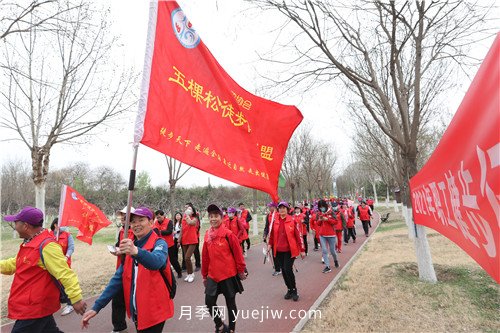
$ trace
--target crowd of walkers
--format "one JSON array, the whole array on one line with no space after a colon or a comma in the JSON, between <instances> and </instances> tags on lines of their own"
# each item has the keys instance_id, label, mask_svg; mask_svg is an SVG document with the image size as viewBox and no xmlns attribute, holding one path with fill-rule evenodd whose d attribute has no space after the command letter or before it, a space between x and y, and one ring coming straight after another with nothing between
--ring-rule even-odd
<instances>
[{"instance_id":1,"label":"crowd of walkers","mask_svg":"<svg viewBox=\"0 0 500 333\"><path fill-rule=\"evenodd\" d=\"M115 246L110 247L110 253L116 256L116 270L103 292L97 299L91 309L87 310L76 275L71 268L71 256L74 250L74 242L70 233L59 227L57 219L53 221L50 232L43 228L43 213L35 207L26 207L17 214L3 217L7 221L14 222L15 229L24 240L16 257L0 261L1 274L15 274L8 305L9 317L16 320L12 332L60 332L53 317L62 302L66 305L61 314L66 315L74 311L83 315L82 327L88 327L91 319L111 301L113 333L127 330L126 316L132 319L138 332L161 332L166 321L173 316L176 279L191 283L195 280L195 275L199 274L205 289L205 303L214 321L216 332L235 332L236 294L244 291L242 281L249 275L244 261L251 244L249 234L252 216L243 203L239 203L237 207L220 207L212 203L206 209L210 226L205 233L200 251L201 216L192 203L186 203L183 212L175 212L170 220L162 209L154 211L146 207L130 208L130 226L126 237L124 228L127 206L116 213L121 225ZM298 301L299 297L294 272L294 262L297 257L306 258L309 250L308 235L312 234L312 251L322 251L323 274L331 272L333 267L338 268L341 262L342 245L356 242L355 220L360 219L366 237L369 236L374 201L361 200L355 209L353 201L346 199L317 199L309 204L305 202L292 206L287 202L269 203L262 240L267 244L267 253L273 264L273 276L281 275L287 290L283 298ZM229 318L227 326L217 310L217 300L220 293L225 297ZM334 262L331 267L330 255ZM22 295L31 295L28 299Z\"/></svg>"}]
</instances>

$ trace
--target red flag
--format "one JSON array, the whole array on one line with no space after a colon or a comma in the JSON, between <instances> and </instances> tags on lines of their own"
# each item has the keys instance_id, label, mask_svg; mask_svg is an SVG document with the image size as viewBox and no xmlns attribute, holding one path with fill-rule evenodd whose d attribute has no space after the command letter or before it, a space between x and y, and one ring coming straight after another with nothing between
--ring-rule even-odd
<instances>
[{"instance_id":1,"label":"red flag","mask_svg":"<svg viewBox=\"0 0 500 333\"><path fill-rule=\"evenodd\" d=\"M498 34L492 47L483 62L457 112L432 156L424 167L410 181L413 210L415 223L427 226L436 230L457 244L482 266L496 281L500 283L499 255L500 215L500 111L499 93L500 71L499 65L500 53L500 34Z\"/></svg>"},{"instance_id":2,"label":"red flag","mask_svg":"<svg viewBox=\"0 0 500 333\"><path fill-rule=\"evenodd\" d=\"M217 176L245 186L268 192L274 200L278 200L277 192L278 178L285 152L292 133L304 117L296 107L283 105L256 96L243 89L228 75L212 55L175 1L152 1L150 11L150 22L145 62L143 84L135 130L135 144L141 143L190 165Z\"/></svg>"},{"instance_id":3,"label":"red flag","mask_svg":"<svg viewBox=\"0 0 500 333\"><path fill-rule=\"evenodd\" d=\"M82 241L92 245L92 236L102 228L106 227L111 223L99 208L85 200L85 198L72 188L64 184L61 191L61 198L59 216L59 226L72 226L77 227L79 231L76 237Z\"/></svg>"}]
</instances>

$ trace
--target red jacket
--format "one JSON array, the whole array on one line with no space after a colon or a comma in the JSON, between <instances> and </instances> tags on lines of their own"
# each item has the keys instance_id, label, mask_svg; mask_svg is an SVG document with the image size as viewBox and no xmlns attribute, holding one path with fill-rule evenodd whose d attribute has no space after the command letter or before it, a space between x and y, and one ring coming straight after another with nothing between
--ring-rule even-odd
<instances>
[{"instance_id":1,"label":"red jacket","mask_svg":"<svg viewBox=\"0 0 500 333\"><path fill-rule=\"evenodd\" d=\"M245 271L246 265L244 260L240 243L232 231L226 228L223 223L219 228L214 230L210 228L205 234L202 252L202 264L201 271L203 278L209 277L216 282L219 282L234 276L238 273L242 273ZM215 236L211 239L210 235Z\"/></svg>"},{"instance_id":2,"label":"red jacket","mask_svg":"<svg viewBox=\"0 0 500 333\"><path fill-rule=\"evenodd\" d=\"M155 220L153 228L156 228L160 234L159 237L163 239L164 239L167 244L168 248L169 248L174 245L173 232L171 234L167 235L161 235L161 232L168 229L169 224L172 223L172 232L173 230L173 223L170 219L166 218L165 218L161 224L160 224L158 220Z\"/></svg>"},{"instance_id":3,"label":"red jacket","mask_svg":"<svg viewBox=\"0 0 500 333\"><path fill-rule=\"evenodd\" d=\"M362 221L369 221L370 219L371 214L370 211L370 207L367 205L366 204L364 208L360 205L357 207L359 218Z\"/></svg>"},{"instance_id":4,"label":"red jacket","mask_svg":"<svg viewBox=\"0 0 500 333\"><path fill-rule=\"evenodd\" d=\"M355 225L355 214L354 209L352 206L347 208L347 225L346 223L347 228L353 228Z\"/></svg>"},{"instance_id":5,"label":"red jacket","mask_svg":"<svg viewBox=\"0 0 500 333\"><path fill-rule=\"evenodd\" d=\"M174 305L172 300L170 299L168 290L164 280L159 270L150 270L138 263L137 270L137 277L135 282L136 290L135 296L137 317L137 329L142 330L165 321L173 316L174 312ZM131 316L131 311L130 307L132 286L132 273L134 264L132 256L126 255L123 271L122 280L126 310L129 317ZM159 237L153 231L142 249L152 251L156 241ZM171 278L171 270L167 256L167 260L164 272L167 279Z\"/></svg>"},{"instance_id":6,"label":"red jacket","mask_svg":"<svg viewBox=\"0 0 500 333\"><path fill-rule=\"evenodd\" d=\"M316 222L319 227L319 232L320 236L336 236L335 230L335 226L337 223L337 219L332 216L332 210L328 208L327 212L323 213L319 212L317 215ZM323 221L320 217L325 217L328 219L324 221Z\"/></svg>"},{"instance_id":7,"label":"red jacket","mask_svg":"<svg viewBox=\"0 0 500 333\"><path fill-rule=\"evenodd\" d=\"M248 235L243 224L241 219L238 219L236 216L231 219L228 217L224 219L223 223L228 230L232 231L240 242L244 240L248 239Z\"/></svg>"},{"instance_id":8,"label":"red jacket","mask_svg":"<svg viewBox=\"0 0 500 333\"><path fill-rule=\"evenodd\" d=\"M307 235L307 225L304 223L305 215L302 213L298 215L295 214L292 216L296 223L301 235Z\"/></svg>"},{"instance_id":9,"label":"red jacket","mask_svg":"<svg viewBox=\"0 0 500 333\"><path fill-rule=\"evenodd\" d=\"M196 220L196 224L194 225L190 225L187 223L185 218L183 218L182 223L182 235L181 244L184 245L198 244L198 233L199 221L197 217L193 216Z\"/></svg>"},{"instance_id":10,"label":"red jacket","mask_svg":"<svg viewBox=\"0 0 500 333\"><path fill-rule=\"evenodd\" d=\"M37 266L40 259L40 245L46 239L50 239L44 242L43 247L52 242L56 242L47 229L42 232L26 244L22 243L16 258L16 270L10 292L8 303L8 317L15 320L36 319L51 315L60 309L59 296L60 292L48 271Z\"/></svg>"},{"instance_id":11,"label":"red jacket","mask_svg":"<svg viewBox=\"0 0 500 333\"><path fill-rule=\"evenodd\" d=\"M287 215L284 220L280 217L276 218L273 224L272 232L270 232L269 244L272 246L273 250L274 256L276 256L276 252L278 237L278 233L280 224L283 223L285 224L285 231L289 246L290 247L291 257L296 257L300 255L300 252L304 252L304 247L303 240L297 227L295 222L290 215Z\"/></svg>"}]
</instances>

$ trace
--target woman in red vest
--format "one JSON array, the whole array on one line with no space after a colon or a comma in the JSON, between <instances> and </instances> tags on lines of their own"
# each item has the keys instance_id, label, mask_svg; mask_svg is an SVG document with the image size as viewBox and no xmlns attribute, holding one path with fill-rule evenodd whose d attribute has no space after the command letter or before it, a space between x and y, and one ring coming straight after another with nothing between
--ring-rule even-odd
<instances>
[{"instance_id":1,"label":"woman in red vest","mask_svg":"<svg viewBox=\"0 0 500 333\"><path fill-rule=\"evenodd\" d=\"M201 271L205 288L205 302L215 323L216 332L234 332L237 309L236 305L235 298L237 292L241 293L243 288L240 280L246 279L246 267L239 241L232 231L226 228L222 221L223 214L219 207L213 204L208 206L207 210L211 227L206 231L202 252L202 267ZM220 316L220 311L217 311L217 299L219 294L223 294L225 298L229 319L229 327L224 324Z\"/></svg>"},{"instance_id":2,"label":"woman in red vest","mask_svg":"<svg viewBox=\"0 0 500 333\"><path fill-rule=\"evenodd\" d=\"M300 255L302 259L305 257L304 248L301 236L295 222L289 214L288 216L289 204L285 202L280 202L278 205L278 215L273 224L269 239L268 247L268 251L272 251L281 268L283 277L288 290L284 297L286 299L293 299L294 301L298 301L299 297L296 286L295 276L293 272L294 259Z\"/></svg>"},{"instance_id":3,"label":"woman in red vest","mask_svg":"<svg viewBox=\"0 0 500 333\"><path fill-rule=\"evenodd\" d=\"M307 234L308 236L307 224L305 221L305 215L306 214L302 213L302 210L299 206L295 206L294 209L294 215L292 216L296 223L302 237L305 251L305 252L306 257L308 253L308 249Z\"/></svg>"},{"instance_id":4,"label":"woman in red vest","mask_svg":"<svg viewBox=\"0 0 500 333\"><path fill-rule=\"evenodd\" d=\"M190 283L194 282L194 276L193 267L192 263L191 258L199 242L199 232L200 222L198 218L195 210L192 205L186 204L186 208L185 213L183 217L182 224L181 233L179 237L183 251L184 255L186 268L188 276L184 280Z\"/></svg>"},{"instance_id":5,"label":"woman in red vest","mask_svg":"<svg viewBox=\"0 0 500 333\"><path fill-rule=\"evenodd\" d=\"M135 324L138 332L158 333L162 331L166 320L172 317L174 312L174 305L169 293L167 282L172 285L172 275L167 253L167 243L153 231L153 214L146 206L135 209L131 217L130 225L134 234L134 240L126 238L121 240L118 254L126 255L123 263L115 273L103 292L95 302L91 310L87 311L82 318L82 327L88 328L90 319L94 317L100 310L106 306L116 293L123 291L127 313Z\"/></svg>"},{"instance_id":6,"label":"woman in red vest","mask_svg":"<svg viewBox=\"0 0 500 333\"><path fill-rule=\"evenodd\" d=\"M366 238L367 237L369 236L369 224L371 220L372 216L372 213L369 206L367 206L365 201L361 201L361 205L358 205L356 210L357 210L358 217L362 223Z\"/></svg>"},{"instance_id":7,"label":"woman in red vest","mask_svg":"<svg viewBox=\"0 0 500 333\"><path fill-rule=\"evenodd\" d=\"M242 219L236 216L236 209L233 207L229 207L227 210L227 217L223 219L224 224L227 229L233 232L236 236L240 243L242 248L243 253L244 257L246 253L244 249L244 242L247 237L248 239L248 235L246 232L245 226Z\"/></svg>"},{"instance_id":8,"label":"woman in red vest","mask_svg":"<svg viewBox=\"0 0 500 333\"><path fill-rule=\"evenodd\" d=\"M336 220L334 225L337 241L336 247L335 248L338 253L342 253L342 241L344 228L346 223L345 218L345 217L342 213L341 208L340 210L339 205L338 205L333 208L333 214Z\"/></svg>"},{"instance_id":9,"label":"woman in red vest","mask_svg":"<svg viewBox=\"0 0 500 333\"><path fill-rule=\"evenodd\" d=\"M355 214L354 209L351 204L344 204L343 207L348 207L346 208L345 209L345 213L347 217L347 218L346 226L347 230L344 241L347 245L349 241L352 236L353 242L354 243L356 242L355 225Z\"/></svg>"}]
</instances>

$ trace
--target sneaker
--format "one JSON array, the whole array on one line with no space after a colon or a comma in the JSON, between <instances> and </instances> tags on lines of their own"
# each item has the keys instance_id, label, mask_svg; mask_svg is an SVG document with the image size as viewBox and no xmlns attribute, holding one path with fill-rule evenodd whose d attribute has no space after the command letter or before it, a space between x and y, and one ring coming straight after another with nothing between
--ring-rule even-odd
<instances>
[{"instance_id":1,"label":"sneaker","mask_svg":"<svg viewBox=\"0 0 500 333\"><path fill-rule=\"evenodd\" d=\"M184 279L184 281L188 281L189 278L191 274L187 274L187 275Z\"/></svg>"},{"instance_id":2,"label":"sneaker","mask_svg":"<svg viewBox=\"0 0 500 333\"><path fill-rule=\"evenodd\" d=\"M299 297L299 296L296 289L292 292L292 297L293 301L296 301L294 302L298 301Z\"/></svg>"},{"instance_id":3,"label":"sneaker","mask_svg":"<svg viewBox=\"0 0 500 333\"><path fill-rule=\"evenodd\" d=\"M62 310L61 315L61 316L65 316L69 314L74 311L74 309L72 305L68 305Z\"/></svg>"},{"instance_id":4,"label":"sneaker","mask_svg":"<svg viewBox=\"0 0 500 333\"><path fill-rule=\"evenodd\" d=\"M323 270L322 273L327 273L331 272L331 271L330 267L326 266Z\"/></svg>"},{"instance_id":5,"label":"sneaker","mask_svg":"<svg viewBox=\"0 0 500 333\"><path fill-rule=\"evenodd\" d=\"M355 240L354 238L353 243L356 243L356 239Z\"/></svg>"},{"instance_id":6,"label":"sneaker","mask_svg":"<svg viewBox=\"0 0 500 333\"><path fill-rule=\"evenodd\" d=\"M182 272L180 272L177 274L177 278L180 279L181 279L183 275L182 276Z\"/></svg>"},{"instance_id":7,"label":"sneaker","mask_svg":"<svg viewBox=\"0 0 500 333\"><path fill-rule=\"evenodd\" d=\"M187 281L188 283L192 283L194 280L194 274L190 274L188 277Z\"/></svg>"},{"instance_id":8,"label":"sneaker","mask_svg":"<svg viewBox=\"0 0 500 333\"><path fill-rule=\"evenodd\" d=\"M342 250L338 249L340 250L337 250L338 253L342 253Z\"/></svg>"},{"instance_id":9,"label":"sneaker","mask_svg":"<svg viewBox=\"0 0 500 333\"><path fill-rule=\"evenodd\" d=\"M273 272L272 276L277 276L281 274L281 271L277 271Z\"/></svg>"},{"instance_id":10,"label":"sneaker","mask_svg":"<svg viewBox=\"0 0 500 333\"><path fill-rule=\"evenodd\" d=\"M128 333L127 329L125 329L120 331L116 331L114 330L110 332L112 333Z\"/></svg>"},{"instance_id":11,"label":"sneaker","mask_svg":"<svg viewBox=\"0 0 500 333\"><path fill-rule=\"evenodd\" d=\"M194 271L197 272L201 270L201 266L197 266Z\"/></svg>"},{"instance_id":12,"label":"sneaker","mask_svg":"<svg viewBox=\"0 0 500 333\"><path fill-rule=\"evenodd\" d=\"M322 258L321 260L324 265L324 259Z\"/></svg>"},{"instance_id":13,"label":"sneaker","mask_svg":"<svg viewBox=\"0 0 500 333\"><path fill-rule=\"evenodd\" d=\"M348 242L344 242L345 245L348 245Z\"/></svg>"},{"instance_id":14,"label":"sneaker","mask_svg":"<svg viewBox=\"0 0 500 333\"><path fill-rule=\"evenodd\" d=\"M316 252L320 250L318 248L314 248L314 249L312 250Z\"/></svg>"},{"instance_id":15,"label":"sneaker","mask_svg":"<svg viewBox=\"0 0 500 333\"><path fill-rule=\"evenodd\" d=\"M284 299L288 299L287 300L292 298L293 294L293 291L292 290L288 290L286 294L284 295Z\"/></svg>"},{"instance_id":16,"label":"sneaker","mask_svg":"<svg viewBox=\"0 0 500 333\"><path fill-rule=\"evenodd\" d=\"M339 264L337 260L336 261L335 259L334 264L337 269L339 266Z\"/></svg>"},{"instance_id":17,"label":"sneaker","mask_svg":"<svg viewBox=\"0 0 500 333\"><path fill-rule=\"evenodd\" d=\"M244 252L243 255L245 259L247 256L247 252Z\"/></svg>"}]
</instances>

